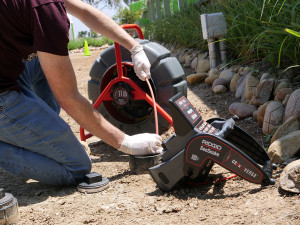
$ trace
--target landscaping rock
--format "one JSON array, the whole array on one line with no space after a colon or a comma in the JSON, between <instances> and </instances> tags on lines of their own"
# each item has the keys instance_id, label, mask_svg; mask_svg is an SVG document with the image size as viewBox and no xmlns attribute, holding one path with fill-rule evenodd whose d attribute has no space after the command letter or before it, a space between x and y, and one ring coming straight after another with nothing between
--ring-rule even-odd
<instances>
[{"instance_id":1,"label":"landscaping rock","mask_svg":"<svg viewBox=\"0 0 300 225\"><path fill-rule=\"evenodd\" d=\"M198 73L194 74L191 74L186 77L188 78L186 78L189 83L192 84L200 83L200 82L204 81L207 76L207 73Z\"/></svg>"},{"instance_id":2,"label":"landscaping rock","mask_svg":"<svg viewBox=\"0 0 300 225\"><path fill-rule=\"evenodd\" d=\"M291 94L293 91L293 89L291 88L281 88L283 89L279 89L276 93L275 98L274 96L274 100L283 102L283 101L285 98L287 94Z\"/></svg>"},{"instance_id":3,"label":"landscaping rock","mask_svg":"<svg viewBox=\"0 0 300 225\"><path fill-rule=\"evenodd\" d=\"M218 69L214 68L210 69L210 71L208 72L208 76L216 76L216 74L219 78L219 73Z\"/></svg>"},{"instance_id":4,"label":"landscaping rock","mask_svg":"<svg viewBox=\"0 0 300 225\"><path fill-rule=\"evenodd\" d=\"M250 117L254 114L252 113L257 110L257 106L256 108L255 106L241 103L234 103L229 106L229 111L232 115L236 115L240 118L245 118Z\"/></svg>"},{"instance_id":5,"label":"landscaping rock","mask_svg":"<svg viewBox=\"0 0 300 225\"><path fill-rule=\"evenodd\" d=\"M242 74L243 73L244 67L240 67L238 71L239 74Z\"/></svg>"},{"instance_id":6,"label":"landscaping rock","mask_svg":"<svg viewBox=\"0 0 300 225\"><path fill-rule=\"evenodd\" d=\"M181 62L183 57L183 55L179 53L177 57L178 61Z\"/></svg>"},{"instance_id":7,"label":"landscaping rock","mask_svg":"<svg viewBox=\"0 0 300 225\"><path fill-rule=\"evenodd\" d=\"M240 65L235 65L233 66L232 67L232 68L234 72L234 73L238 73L238 72L241 67Z\"/></svg>"},{"instance_id":8,"label":"landscaping rock","mask_svg":"<svg viewBox=\"0 0 300 225\"><path fill-rule=\"evenodd\" d=\"M272 162L275 163L279 164L294 156L299 152L300 146L300 130L291 133L283 137L278 139L271 144L268 150L268 154Z\"/></svg>"},{"instance_id":9,"label":"landscaping rock","mask_svg":"<svg viewBox=\"0 0 300 225\"><path fill-rule=\"evenodd\" d=\"M281 78L283 79L278 79L275 85L277 87L280 83L284 82L289 84L290 86L291 84L291 83L290 79L286 78Z\"/></svg>"},{"instance_id":10,"label":"landscaping rock","mask_svg":"<svg viewBox=\"0 0 300 225\"><path fill-rule=\"evenodd\" d=\"M274 90L274 96L276 96L277 92L282 89L286 88L290 88L291 87L290 83L287 82L287 81L283 81L281 82L277 85L276 86Z\"/></svg>"},{"instance_id":11,"label":"landscaping rock","mask_svg":"<svg viewBox=\"0 0 300 225\"><path fill-rule=\"evenodd\" d=\"M196 50L192 48L188 49L187 52L189 54L191 54Z\"/></svg>"},{"instance_id":12,"label":"landscaping rock","mask_svg":"<svg viewBox=\"0 0 300 225\"><path fill-rule=\"evenodd\" d=\"M183 63L183 67L186 68L190 68L191 66L191 61L187 60Z\"/></svg>"},{"instance_id":13,"label":"landscaping rock","mask_svg":"<svg viewBox=\"0 0 300 225\"><path fill-rule=\"evenodd\" d=\"M241 77L240 73L236 73L231 80L230 85L230 90L231 92L235 92L236 90L237 82Z\"/></svg>"},{"instance_id":14,"label":"landscaping rock","mask_svg":"<svg viewBox=\"0 0 300 225\"><path fill-rule=\"evenodd\" d=\"M274 79L266 79L268 80L263 80L263 81L259 83L254 93L253 92L253 97L249 103L257 106L261 105L265 103L269 100L272 93L273 88L274 84Z\"/></svg>"},{"instance_id":15,"label":"landscaping rock","mask_svg":"<svg viewBox=\"0 0 300 225\"><path fill-rule=\"evenodd\" d=\"M213 76L209 76L205 79L205 83L211 85L212 85L214 81L218 78L219 78L219 75L211 75Z\"/></svg>"},{"instance_id":16,"label":"landscaping rock","mask_svg":"<svg viewBox=\"0 0 300 225\"><path fill-rule=\"evenodd\" d=\"M262 75L260 79L260 82L264 81L262 80L266 80L272 78L274 78L272 77L274 76L269 73L266 73L262 74Z\"/></svg>"},{"instance_id":17,"label":"landscaping rock","mask_svg":"<svg viewBox=\"0 0 300 225\"><path fill-rule=\"evenodd\" d=\"M236 98L241 98L242 96L245 92L245 87L247 78L252 75L252 72L248 73L248 74L243 76L239 79L237 83L237 87L235 95Z\"/></svg>"},{"instance_id":18,"label":"landscaping rock","mask_svg":"<svg viewBox=\"0 0 300 225\"><path fill-rule=\"evenodd\" d=\"M246 66L248 67L244 67L241 73L242 75L246 75L251 72L251 71L250 67Z\"/></svg>"},{"instance_id":19,"label":"landscaping rock","mask_svg":"<svg viewBox=\"0 0 300 225\"><path fill-rule=\"evenodd\" d=\"M234 75L234 72L232 68L228 68L230 69L226 69L221 72L219 78L222 78L228 81L228 83L229 83Z\"/></svg>"},{"instance_id":20,"label":"landscaping rock","mask_svg":"<svg viewBox=\"0 0 300 225\"><path fill-rule=\"evenodd\" d=\"M179 62L180 52L178 50L177 52L173 54L173 57L177 58Z\"/></svg>"},{"instance_id":21,"label":"landscaping rock","mask_svg":"<svg viewBox=\"0 0 300 225\"><path fill-rule=\"evenodd\" d=\"M245 78L245 76L241 73L237 73L240 74L240 78L237 80L236 85L236 91L238 88Z\"/></svg>"},{"instance_id":22,"label":"landscaping rock","mask_svg":"<svg viewBox=\"0 0 300 225\"><path fill-rule=\"evenodd\" d=\"M264 103L263 105L259 106L257 116L258 126L261 127L262 127L264 119L265 111L269 103L271 103L271 101Z\"/></svg>"},{"instance_id":23,"label":"landscaping rock","mask_svg":"<svg viewBox=\"0 0 300 225\"><path fill-rule=\"evenodd\" d=\"M286 120L293 115L300 115L300 89L298 89L294 91L289 98L289 99L286 106L285 113L285 120Z\"/></svg>"},{"instance_id":24,"label":"landscaping rock","mask_svg":"<svg viewBox=\"0 0 300 225\"><path fill-rule=\"evenodd\" d=\"M198 55L198 61L205 59L207 59L208 56L208 52L203 53L203 54L199 52Z\"/></svg>"},{"instance_id":25,"label":"landscaping rock","mask_svg":"<svg viewBox=\"0 0 300 225\"><path fill-rule=\"evenodd\" d=\"M225 93L227 90L227 88L223 85L215 85L217 86L213 87L213 92L217 94Z\"/></svg>"},{"instance_id":26,"label":"landscaping rock","mask_svg":"<svg viewBox=\"0 0 300 225\"><path fill-rule=\"evenodd\" d=\"M255 77L253 76L249 76L246 81L245 90L246 88L245 93L246 99L250 100L252 98L253 94L256 89L257 85L259 84L259 80Z\"/></svg>"},{"instance_id":27,"label":"landscaping rock","mask_svg":"<svg viewBox=\"0 0 300 225\"><path fill-rule=\"evenodd\" d=\"M296 116L292 116L280 126L274 134L271 140L271 142L272 144L275 140L287 135L292 132L296 131L300 129L300 118Z\"/></svg>"},{"instance_id":28,"label":"landscaping rock","mask_svg":"<svg viewBox=\"0 0 300 225\"><path fill-rule=\"evenodd\" d=\"M253 112L253 115L252 115L255 120L257 120L258 110L257 110Z\"/></svg>"},{"instance_id":29,"label":"landscaping rock","mask_svg":"<svg viewBox=\"0 0 300 225\"><path fill-rule=\"evenodd\" d=\"M186 63L182 66L185 68L187 68L191 67L191 63Z\"/></svg>"},{"instance_id":30,"label":"landscaping rock","mask_svg":"<svg viewBox=\"0 0 300 225\"><path fill-rule=\"evenodd\" d=\"M246 97L246 90L244 90L241 97L241 101L239 102L247 104L249 103L249 101Z\"/></svg>"},{"instance_id":31,"label":"landscaping rock","mask_svg":"<svg viewBox=\"0 0 300 225\"><path fill-rule=\"evenodd\" d=\"M189 57L189 55L190 54L186 53L180 58L180 63L183 64L185 63L187 57Z\"/></svg>"},{"instance_id":32,"label":"landscaping rock","mask_svg":"<svg viewBox=\"0 0 300 225\"><path fill-rule=\"evenodd\" d=\"M286 106L291 94L287 94L282 102L283 106L286 107Z\"/></svg>"},{"instance_id":33,"label":"landscaping rock","mask_svg":"<svg viewBox=\"0 0 300 225\"><path fill-rule=\"evenodd\" d=\"M280 187L285 191L291 192L294 193L300 193L300 160L297 160L290 163L285 167L280 176L279 183Z\"/></svg>"},{"instance_id":34,"label":"landscaping rock","mask_svg":"<svg viewBox=\"0 0 300 225\"><path fill-rule=\"evenodd\" d=\"M213 88L218 85L222 85L226 87L227 87L228 83L228 81L224 79L219 77L220 78L218 78L213 82L212 87Z\"/></svg>"},{"instance_id":35,"label":"landscaping rock","mask_svg":"<svg viewBox=\"0 0 300 225\"><path fill-rule=\"evenodd\" d=\"M280 102L276 101L271 101L273 102L269 103L266 109L264 117L263 127L263 133L266 134L271 134L277 130L278 128L282 123L284 114L284 110L283 106Z\"/></svg>"},{"instance_id":36,"label":"landscaping rock","mask_svg":"<svg viewBox=\"0 0 300 225\"><path fill-rule=\"evenodd\" d=\"M174 45L171 45L169 50L170 52L174 52L175 48Z\"/></svg>"},{"instance_id":37,"label":"landscaping rock","mask_svg":"<svg viewBox=\"0 0 300 225\"><path fill-rule=\"evenodd\" d=\"M203 60L199 60L196 67L196 73L200 73L207 72L210 70L210 61L207 59L201 59Z\"/></svg>"},{"instance_id":38,"label":"landscaping rock","mask_svg":"<svg viewBox=\"0 0 300 225\"><path fill-rule=\"evenodd\" d=\"M187 68L191 66L191 63L193 59L193 55L188 55L185 59L184 67Z\"/></svg>"},{"instance_id":39,"label":"landscaping rock","mask_svg":"<svg viewBox=\"0 0 300 225\"><path fill-rule=\"evenodd\" d=\"M185 49L181 49L180 52L180 53L182 56L186 54L184 53L186 53L188 49L184 48Z\"/></svg>"},{"instance_id":40,"label":"landscaping rock","mask_svg":"<svg viewBox=\"0 0 300 225\"><path fill-rule=\"evenodd\" d=\"M198 60L198 58L196 57L192 60L191 64L191 68L195 70Z\"/></svg>"}]
</instances>

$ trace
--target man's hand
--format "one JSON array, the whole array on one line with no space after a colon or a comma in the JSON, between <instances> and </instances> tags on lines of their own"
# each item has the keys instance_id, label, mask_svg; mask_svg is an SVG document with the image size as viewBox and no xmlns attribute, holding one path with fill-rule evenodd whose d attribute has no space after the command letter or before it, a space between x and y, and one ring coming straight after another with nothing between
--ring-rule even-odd
<instances>
[{"instance_id":1,"label":"man's hand","mask_svg":"<svg viewBox=\"0 0 300 225\"><path fill-rule=\"evenodd\" d=\"M132 60L134 66L134 70L136 74L141 80L145 81L145 80L150 78L150 68L151 66L149 61L141 45L138 45L130 49Z\"/></svg>"},{"instance_id":2,"label":"man's hand","mask_svg":"<svg viewBox=\"0 0 300 225\"><path fill-rule=\"evenodd\" d=\"M124 139L121 146L118 150L131 155L151 155L158 154L162 153L163 149L161 146L162 140L160 136L156 134L144 133L143 134L139 134L131 136L125 135Z\"/></svg>"}]
</instances>

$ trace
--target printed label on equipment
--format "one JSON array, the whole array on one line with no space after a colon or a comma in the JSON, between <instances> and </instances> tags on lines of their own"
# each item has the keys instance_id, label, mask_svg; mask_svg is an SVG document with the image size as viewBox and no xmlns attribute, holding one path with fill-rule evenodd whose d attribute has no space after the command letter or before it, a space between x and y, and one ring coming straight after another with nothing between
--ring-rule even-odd
<instances>
[{"instance_id":1,"label":"printed label on equipment","mask_svg":"<svg viewBox=\"0 0 300 225\"><path fill-rule=\"evenodd\" d=\"M212 159L213 161L230 170L243 178L255 183L260 183L263 175L255 166L247 156L242 154L232 146L232 148L229 144L222 141L215 137L205 135L201 135L191 140L186 149L186 154L185 158L186 162L198 167L203 167L207 159Z\"/></svg>"},{"instance_id":2,"label":"printed label on equipment","mask_svg":"<svg viewBox=\"0 0 300 225\"><path fill-rule=\"evenodd\" d=\"M188 100L183 96L182 97L175 101L175 103L178 107L183 113L188 120L193 124L195 123L200 116L198 113Z\"/></svg>"},{"instance_id":3,"label":"printed label on equipment","mask_svg":"<svg viewBox=\"0 0 300 225\"><path fill-rule=\"evenodd\" d=\"M121 106L126 104L129 100L129 95L126 89L124 88L119 88L121 87L117 88L116 88L113 93L113 98L116 103Z\"/></svg>"}]
</instances>

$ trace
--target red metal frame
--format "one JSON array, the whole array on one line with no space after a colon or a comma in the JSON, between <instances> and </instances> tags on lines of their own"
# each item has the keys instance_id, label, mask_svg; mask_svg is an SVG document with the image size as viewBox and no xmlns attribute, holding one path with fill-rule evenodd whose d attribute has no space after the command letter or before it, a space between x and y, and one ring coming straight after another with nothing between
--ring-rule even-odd
<instances>
[{"instance_id":1,"label":"red metal frame","mask_svg":"<svg viewBox=\"0 0 300 225\"><path fill-rule=\"evenodd\" d=\"M132 100L146 100L153 108L154 106L153 101L151 97L143 90L133 81L129 78L123 76L123 71L122 67L127 63L122 63L121 53L120 51L120 47L119 43L114 42L115 50L117 69L118 77L112 80L105 88L96 101L93 105L93 106L96 110L102 102L103 101L108 100L112 101L113 100L110 95L111 90L113 86L114 85L119 82L123 82L129 84L134 90L130 92L134 95ZM139 26L135 24L124 24L126 25L121 25L121 28L126 29L135 29L137 32L140 39L144 39L144 38L143 34ZM172 127L173 125L173 121L171 116L166 112L158 105L156 103L157 110L167 121ZM93 136L91 133L85 134L84 128L80 127L80 136L82 141L87 141L85 140Z\"/></svg>"}]
</instances>

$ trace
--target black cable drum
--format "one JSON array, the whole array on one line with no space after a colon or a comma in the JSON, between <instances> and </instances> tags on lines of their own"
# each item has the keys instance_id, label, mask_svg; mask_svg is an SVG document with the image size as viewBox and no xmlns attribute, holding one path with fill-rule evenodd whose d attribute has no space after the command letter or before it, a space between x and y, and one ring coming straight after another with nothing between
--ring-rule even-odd
<instances>
[{"instance_id":1,"label":"black cable drum","mask_svg":"<svg viewBox=\"0 0 300 225\"><path fill-rule=\"evenodd\" d=\"M185 97L187 94L187 83L183 78L184 72L180 64L176 58L172 57L169 50L157 43L146 40L136 39L143 47L151 65L151 77L150 82L153 89L156 101L167 113L170 113L169 103L169 99L181 91ZM146 101L129 99L128 103L124 105L116 104L112 101L103 101L98 109L107 120L126 133L131 135L145 132L154 133L155 131L153 107L149 105ZM95 102L101 93L111 80L118 76L117 71L114 46L111 46L101 53L100 57L96 59L91 69L89 74L91 78L88 82L88 93L89 99ZM151 96L146 82L139 80L134 71L132 65L132 61L130 52L120 45L122 62L126 64L123 68L124 75L130 78L146 92ZM161 132L170 127L169 123L158 113L159 129ZM126 87L126 90L130 92L130 88Z\"/></svg>"}]
</instances>

